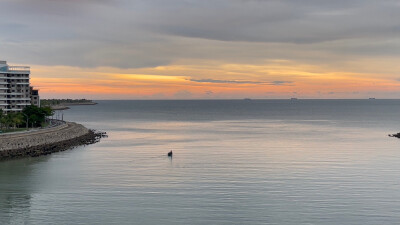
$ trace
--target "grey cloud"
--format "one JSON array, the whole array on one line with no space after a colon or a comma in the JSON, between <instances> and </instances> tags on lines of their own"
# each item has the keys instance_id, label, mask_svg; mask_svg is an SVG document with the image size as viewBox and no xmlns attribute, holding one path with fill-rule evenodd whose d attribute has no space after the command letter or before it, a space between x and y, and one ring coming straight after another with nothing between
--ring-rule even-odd
<instances>
[{"instance_id":1,"label":"grey cloud","mask_svg":"<svg viewBox=\"0 0 400 225\"><path fill-rule=\"evenodd\" d=\"M123 68L150 67L169 64L183 59L208 60L231 63L260 64L270 59L284 59L312 64L345 62L347 57L399 56L400 10L399 1L353 0L207 0L198 1L176 0L50 0L3 0L0 9L0 47L1 57L10 61L48 65L64 65L86 67L111 66Z\"/></svg>"},{"instance_id":2,"label":"grey cloud","mask_svg":"<svg viewBox=\"0 0 400 225\"><path fill-rule=\"evenodd\" d=\"M288 81L274 81L272 82L271 83L271 84L279 86L280 85L290 84L294 82Z\"/></svg>"},{"instance_id":3,"label":"grey cloud","mask_svg":"<svg viewBox=\"0 0 400 225\"><path fill-rule=\"evenodd\" d=\"M394 1L386 1L379 4L372 0L328 1L314 1L310 0L302 1L291 1L287 0L279 1L247 1L206 0L184 5L178 13L173 13L177 8L165 7L160 7L152 20L145 24L155 31L181 36L226 41L273 42L311 43L362 37L379 37L399 32L398 28L400 16L398 3ZM372 18L371 14L376 14Z\"/></svg>"},{"instance_id":4,"label":"grey cloud","mask_svg":"<svg viewBox=\"0 0 400 225\"><path fill-rule=\"evenodd\" d=\"M246 81L229 80L223 80L207 79L191 79L189 80L193 82L204 83L231 83L238 84L262 84L263 82Z\"/></svg>"},{"instance_id":5,"label":"grey cloud","mask_svg":"<svg viewBox=\"0 0 400 225\"><path fill-rule=\"evenodd\" d=\"M205 92L206 95L211 95L215 93L212 91L208 91L210 90L206 91Z\"/></svg>"},{"instance_id":6,"label":"grey cloud","mask_svg":"<svg viewBox=\"0 0 400 225\"><path fill-rule=\"evenodd\" d=\"M191 79L189 80L193 82L204 83L217 83L240 84L260 84L271 85L275 85L279 86L280 85L290 84L293 82L289 81L281 81L263 82L252 81L234 80L225 80L207 79Z\"/></svg>"}]
</instances>

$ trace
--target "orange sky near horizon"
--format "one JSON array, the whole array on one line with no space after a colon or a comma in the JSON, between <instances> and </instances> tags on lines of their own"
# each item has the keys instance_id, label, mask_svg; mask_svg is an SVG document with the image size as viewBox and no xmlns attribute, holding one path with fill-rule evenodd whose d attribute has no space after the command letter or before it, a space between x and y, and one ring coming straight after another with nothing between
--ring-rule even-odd
<instances>
[{"instance_id":1,"label":"orange sky near horizon","mask_svg":"<svg viewBox=\"0 0 400 225\"><path fill-rule=\"evenodd\" d=\"M370 97L389 98L396 98L400 97L394 94L400 91L400 83L389 75L383 77L366 73L356 73L341 71L332 71L328 68L319 67L285 61L277 61L264 65L231 64L191 65L186 64L163 66L151 68L125 69L113 68L85 68L62 66L49 66L31 65L31 84L39 89L42 98L76 98L101 99L235 99L248 98L273 99L297 97L302 98L366 98Z\"/></svg>"},{"instance_id":2,"label":"orange sky near horizon","mask_svg":"<svg viewBox=\"0 0 400 225\"><path fill-rule=\"evenodd\" d=\"M135 99L241 99L245 98L272 99L302 98L353 99L378 98L400 99L400 53L399 29L400 25L400 4L396 1L307 1L285 0L252 1L248 0L194 1L171 0L161 1L88 0L84 1L4 0L0 8L1 21L0 50L2 60L6 60L11 65L31 65L31 84L40 89L41 98Z\"/></svg>"}]
</instances>

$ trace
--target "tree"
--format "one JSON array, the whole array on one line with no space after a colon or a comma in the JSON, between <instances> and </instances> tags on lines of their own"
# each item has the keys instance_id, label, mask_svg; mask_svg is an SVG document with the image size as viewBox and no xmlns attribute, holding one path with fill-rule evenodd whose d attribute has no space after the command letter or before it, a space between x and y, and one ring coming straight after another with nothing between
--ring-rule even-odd
<instances>
[{"instance_id":1,"label":"tree","mask_svg":"<svg viewBox=\"0 0 400 225\"><path fill-rule=\"evenodd\" d=\"M40 108L43 114L44 112L45 116L51 116L55 113L54 112L51 108L52 107L47 106L46 107L42 107Z\"/></svg>"},{"instance_id":2,"label":"tree","mask_svg":"<svg viewBox=\"0 0 400 225\"><path fill-rule=\"evenodd\" d=\"M2 109L0 109L0 128L4 128L3 127L6 123L6 121L5 114L4 114Z\"/></svg>"},{"instance_id":3,"label":"tree","mask_svg":"<svg viewBox=\"0 0 400 225\"><path fill-rule=\"evenodd\" d=\"M4 117L3 111L4 110L0 109L0 129L1 129L3 125L2 121L3 115Z\"/></svg>"},{"instance_id":4,"label":"tree","mask_svg":"<svg viewBox=\"0 0 400 225\"><path fill-rule=\"evenodd\" d=\"M46 116L50 116L53 115L53 110L49 107L44 107L40 108L36 106L32 105L25 107L22 112L24 116L23 115L23 119L26 120L28 117L29 123L29 125L37 127L43 125L41 124L45 123Z\"/></svg>"},{"instance_id":5,"label":"tree","mask_svg":"<svg viewBox=\"0 0 400 225\"><path fill-rule=\"evenodd\" d=\"M8 113L7 115L3 116L2 121L2 122L6 127L7 131L9 129L11 124L12 124L12 113Z\"/></svg>"},{"instance_id":6,"label":"tree","mask_svg":"<svg viewBox=\"0 0 400 225\"><path fill-rule=\"evenodd\" d=\"M9 113L10 117L9 119L11 124L13 124L14 129L18 128L16 127L24 123L24 119L22 114L20 113Z\"/></svg>"}]
</instances>

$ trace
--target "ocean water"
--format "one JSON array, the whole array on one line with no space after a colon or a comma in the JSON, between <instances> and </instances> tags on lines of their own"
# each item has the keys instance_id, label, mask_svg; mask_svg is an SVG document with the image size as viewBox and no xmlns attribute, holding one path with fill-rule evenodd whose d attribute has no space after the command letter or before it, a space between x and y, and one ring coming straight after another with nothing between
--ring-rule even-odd
<instances>
[{"instance_id":1,"label":"ocean water","mask_svg":"<svg viewBox=\"0 0 400 225\"><path fill-rule=\"evenodd\" d=\"M400 139L390 138L387 134L400 132L400 100L221 100L217 101L100 101L96 106L74 106L69 110L57 113L56 117L81 123L90 128L108 132L109 137L94 145L84 146L48 156L0 162L0 224L397 224L400 220ZM172 160L166 155L171 149L174 153Z\"/></svg>"}]
</instances>

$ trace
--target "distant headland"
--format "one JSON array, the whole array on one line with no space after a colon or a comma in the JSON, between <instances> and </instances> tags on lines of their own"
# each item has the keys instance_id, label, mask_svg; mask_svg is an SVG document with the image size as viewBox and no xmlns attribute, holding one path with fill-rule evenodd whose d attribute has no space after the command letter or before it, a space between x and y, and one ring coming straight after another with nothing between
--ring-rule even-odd
<instances>
[{"instance_id":1,"label":"distant headland","mask_svg":"<svg viewBox=\"0 0 400 225\"><path fill-rule=\"evenodd\" d=\"M67 106L77 105L96 105L97 103L92 100L84 99L42 99L41 101L41 105L44 106L48 106L52 108L54 110L65 110L70 108Z\"/></svg>"}]
</instances>

